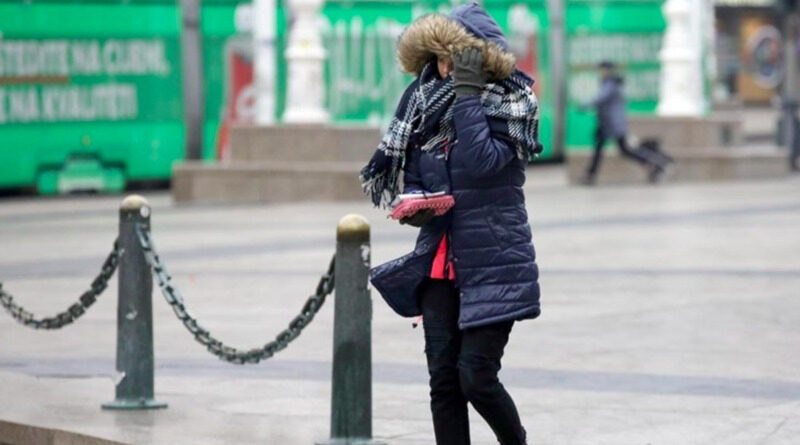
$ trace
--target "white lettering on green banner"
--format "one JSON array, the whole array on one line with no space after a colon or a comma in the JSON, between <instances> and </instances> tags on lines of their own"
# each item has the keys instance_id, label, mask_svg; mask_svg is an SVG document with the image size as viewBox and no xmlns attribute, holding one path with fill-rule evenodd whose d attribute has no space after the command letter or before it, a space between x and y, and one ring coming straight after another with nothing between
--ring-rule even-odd
<instances>
[{"instance_id":1,"label":"white lettering on green banner","mask_svg":"<svg viewBox=\"0 0 800 445\"><path fill-rule=\"evenodd\" d=\"M163 39L126 39L84 40L46 39L42 40L0 40L0 123L27 123L108 120L113 121L138 119L140 110L139 84L155 77L162 79L172 74ZM145 94L153 95L153 91L147 90Z\"/></svg>"},{"instance_id":2,"label":"white lettering on green banner","mask_svg":"<svg viewBox=\"0 0 800 445\"><path fill-rule=\"evenodd\" d=\"M132 84L112 83L89 85L57 85L33 86L12 89L0 88L0 123L15 123L109 120L113 121L135 119L138 114L137 88Z\"/></svg>"},{"instance_id":3,"label":"white lettering on green banner","mask_svg":"<svg viewBox=\"0 0 800 445\"><path fill-rule=\"evenodd\" d=\"M110 39L105 41L93 40L0 40L0 77L57 76L82 75L159 75L165 76L170 73L170 65L165 55L164 41L157 39Z\"/></svg>"}]
</instances>

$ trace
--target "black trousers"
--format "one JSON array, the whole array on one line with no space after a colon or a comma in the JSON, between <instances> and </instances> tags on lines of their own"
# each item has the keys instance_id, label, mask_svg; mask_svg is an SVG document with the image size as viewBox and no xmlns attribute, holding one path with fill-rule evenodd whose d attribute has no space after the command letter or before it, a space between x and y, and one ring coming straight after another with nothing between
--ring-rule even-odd
<instances>
[{"instance_id":1,"label":"black trousers","mask_svg":"<svg viewBox=\"0 0 800 445\"><path fill-rule=\"evenodd\" d=\"M608 138L605 133L601 128L598 128L595 133L594 150L592 162L588 170L588 175L595 175L601 163L603 147ZM625 137L617 137L615 140L622 155L628 158L636 161L643 165L647 164L658 165L660 163L652 159L650 159L640 152L634 151L629 148Z\"/></svg>"},{"instance_id":2,"label":"black trousers","mask_svg":"<svg viewBox=\"0 0 800 445\"><path fill-rule=\"evenodd\" d=\"M429 280L421 285L421 302L425 340L425 349L430 379L431 408L437 445L469 445L470 441L467 402L471 404L489 425L502 445L526 444L526 433L522 426L515 404L498 379L497 374L501 367L501 359L514 321L503 322L461 331L458 326L459 310L459 293L451 280Z\"/></svg>"}]
</instances>

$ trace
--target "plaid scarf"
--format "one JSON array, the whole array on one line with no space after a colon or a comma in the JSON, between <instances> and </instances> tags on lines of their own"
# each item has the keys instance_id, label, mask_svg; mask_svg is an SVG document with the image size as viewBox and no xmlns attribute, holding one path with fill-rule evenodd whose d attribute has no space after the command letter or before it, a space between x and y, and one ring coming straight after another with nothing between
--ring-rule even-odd
<instances>
[{"instance_id":1,"label":"plaid scarf","mask_svg":"<svg viewBox=\"0 0 800 445\"><path fill-rule=\"evenodd\" d=\"M448 154L447 143L455 140L455 128L453 120L453 106L455 97L452 76L440 80L434 64L428 64L403 94L388 129L367 166L362 169L360 178L364 191L369 194L374 205L390 206L400 192L399 178L402 174L409 143L413 138L431 136L424 140L418 141L423 152L434 151L446 158ZM518 70L508 78L486 85L481 95L481 103L486 116L501 119L507 122L509 135L515 145L518 159L532 161L543 149L538 140L539 109L537 100L530 87L531 79Z\"/></svg>"}]
</instances>

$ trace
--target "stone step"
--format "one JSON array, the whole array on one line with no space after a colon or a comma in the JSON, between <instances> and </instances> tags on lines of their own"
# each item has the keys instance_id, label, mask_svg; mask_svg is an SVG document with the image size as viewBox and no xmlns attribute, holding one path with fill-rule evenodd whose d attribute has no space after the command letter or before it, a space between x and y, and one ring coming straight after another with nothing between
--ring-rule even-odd
<instances>
[{"instance_id":1,"label":"stone step","mask_svg":"<svg viewBox=\"0 0 800 445\"><path fill-rule=\"evenodd\" d=\"M650 138L658 139L663 147L667 149L678 147L694 148L713 147L740 146L744 141L744 135L742 119L734 115L721 113L705 117L636 116L630 116L629 121L629 134L641 139Z\"/></svg>"},{"instance_id":2,"label":"stone step","mask_svg":"<svg viewBox=\"0 0 800 445\"><path fill-rule=\"evenodd\" d=\"M786 154L775 147L730 147L672 150L667 153L675 160L663 180L671 182L717 181L747 179L762 179L786 176L790 173ZM604 154L596 180L598 184L646 183L649 170L632 160L623 158L616 149L608 149ZM566 159L568 179L571 184L580 183L591 160L592 151L569 152Z\"/></svg>"},{"instance_id":3,"label":"stone step","mask_svg":"<svg viewBox=\"0 0 800 445\"><path fill-rule=\"evenodd\" d=\"M267 126L239 126L232 129L230 138L231 150L231 161L295 161L312 162L321 161L348 162L360 162L365 165L372 155L380 141L382 134L378 127L354 126L310 125L289 125L283 124Z\"/></svg>"},{"instance_id":4,"label":"stone step","mask_svg":"<svg viewBox=\"0 0 800 445\"><path fill-rule=\"evenodd\" d=\"M359 173L365 162L311 162L258 161L249 163L235 162L216 164L207 164L200 162L189 162L176 165L173 172L172 187L173 196L176 202L187 203L226 203L316 201L342 201L366 199L361 189L358 177Z\"/></svg>"}]
</instances>

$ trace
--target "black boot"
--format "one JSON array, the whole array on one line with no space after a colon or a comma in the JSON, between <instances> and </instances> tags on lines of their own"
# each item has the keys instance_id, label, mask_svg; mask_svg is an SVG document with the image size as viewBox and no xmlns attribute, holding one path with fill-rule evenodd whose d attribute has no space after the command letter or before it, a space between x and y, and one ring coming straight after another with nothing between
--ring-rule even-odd
<instances>
[{"instance_id":1,"label":"black boot","mask_svg":"<svg viewBox=\"0 0 800 445\"><path fill-rule=\"evenodd\" d=\"M652 184L656 184L662 181L665 174L666 168L666 164L660 162L651 164L651 168L648 177L648 181Z\"/></svg>"}]
</instances>

